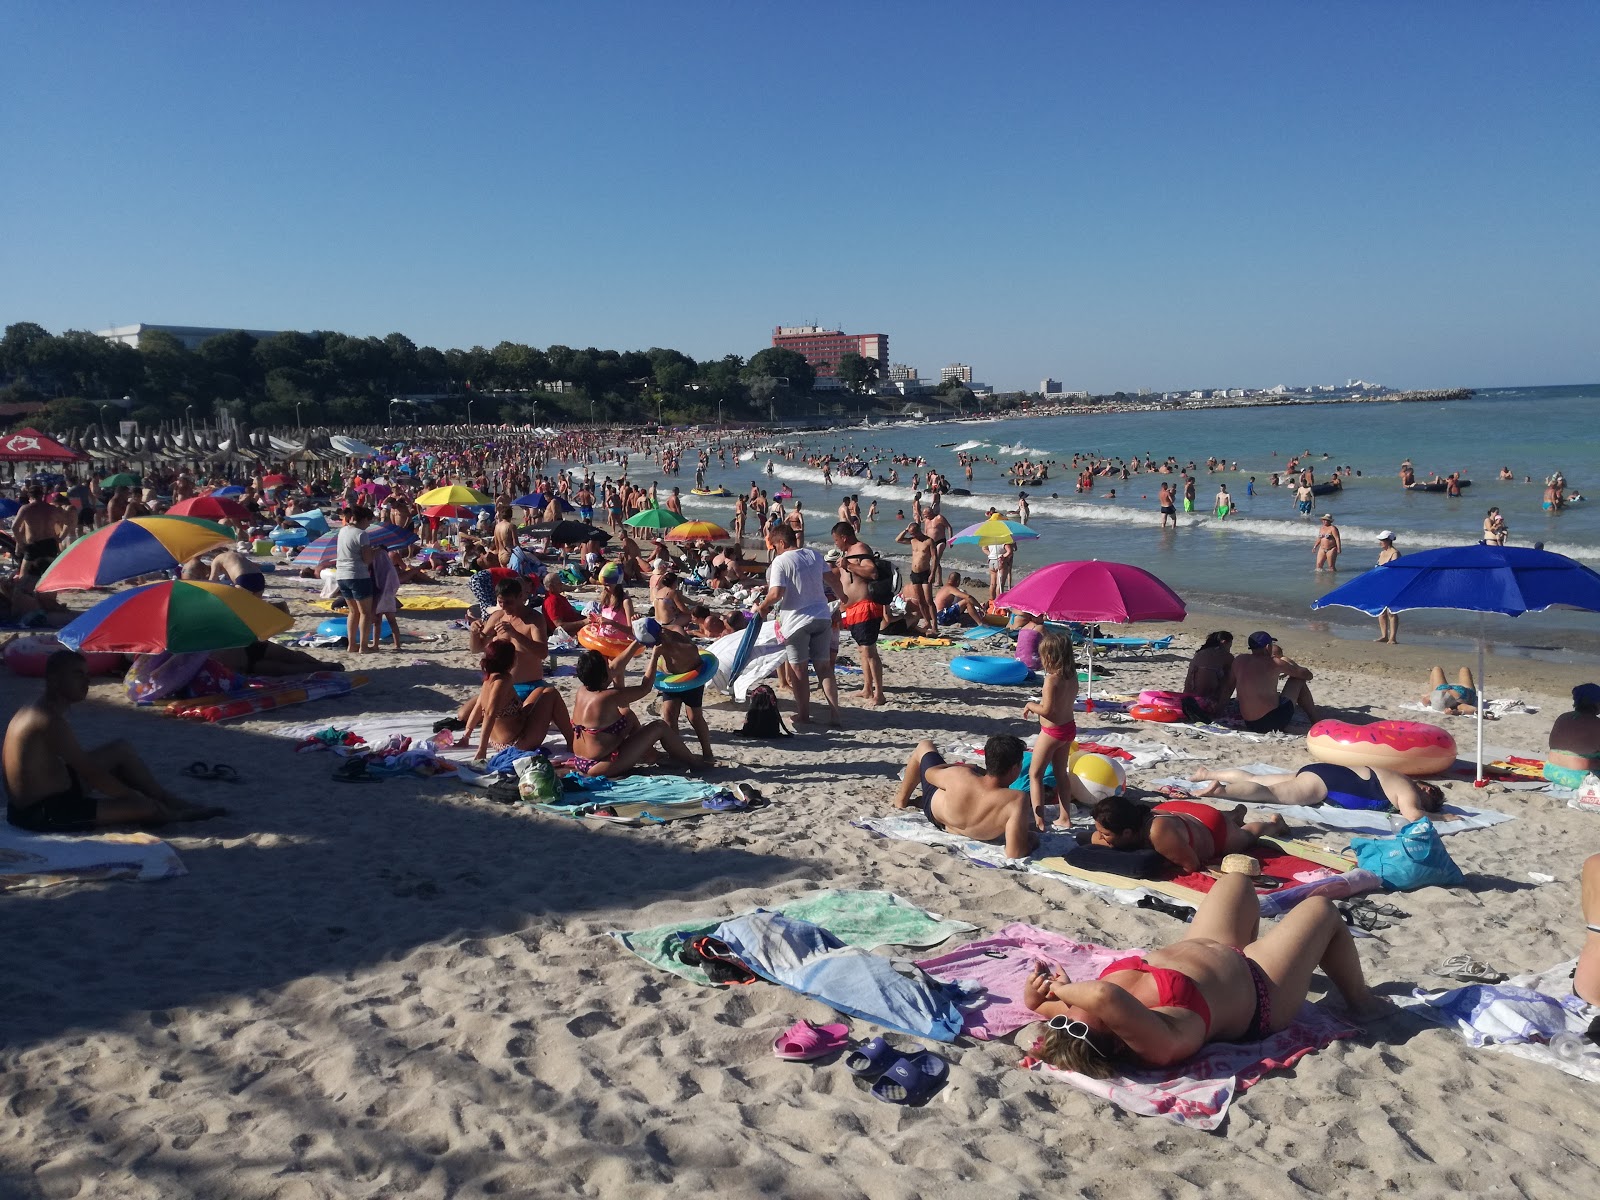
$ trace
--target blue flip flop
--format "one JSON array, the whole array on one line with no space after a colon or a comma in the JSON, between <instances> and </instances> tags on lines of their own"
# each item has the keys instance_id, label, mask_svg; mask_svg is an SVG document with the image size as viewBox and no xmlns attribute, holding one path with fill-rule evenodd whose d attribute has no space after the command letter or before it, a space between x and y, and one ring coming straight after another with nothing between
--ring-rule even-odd
<instances>
[{"instance_id":1,"label":"blue flip flop","mask_svg":"<svg viewBox=\"0 0 1600 1200\"><path fill-rule=\"evenodd\" d=\"M845 1066L857 1077L872 1078L882 1075L900 1053L881 1036L877 1036L857 1047L845 1058Z\"/></svg>"},{"instance_id":2,"label":"blue flip flop","mask_svg":"<svg viewBox=\"0 0 1600 1200\"><path fill-rule=\"evenodd\" d=\"M942 1059L928 1051L921 1051L899 1059L888 1069L871 1088L874 1098L890 1103L909 1106L923 1103L942 1087L948 1076L948 1064Z\"/></svg>"}]
</instances>

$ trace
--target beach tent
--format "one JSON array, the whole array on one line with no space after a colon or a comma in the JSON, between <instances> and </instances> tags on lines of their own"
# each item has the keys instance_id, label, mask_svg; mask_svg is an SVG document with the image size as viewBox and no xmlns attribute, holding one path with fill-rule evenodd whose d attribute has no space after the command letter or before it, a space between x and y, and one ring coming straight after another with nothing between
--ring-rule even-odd
<instances>
[{"instance_id":1,"label":"beach tent","mask_svg":"<svg viewBox=\"0 0 1600 1200\"><path fill-rule=\"evenodd\" d=\"M1313 602L1312 609L1343 605L1376 617L1386 609L1393 613L1430 608L1479 613L1477 645L1476 765L1475 786L1488 786L1483 776L1483 739L1486 614L1494 613L1512 617L1556 607L1600 612L1600 574L1563 554L1528 548L1479 544L1415 552L1371 569Z\"/></svg>"},{"instance_id":2,"label":"beach tent","mask_svg":"<svg viewBox=\"0 0 1600 1200\"><path fill-rule=\"evenodd\" d=\"M0 438L0 461L32 463L52 462L63 463L83 460L86 456L65 446L36 429L27 428Z\"/></svg>"}]
</instances>

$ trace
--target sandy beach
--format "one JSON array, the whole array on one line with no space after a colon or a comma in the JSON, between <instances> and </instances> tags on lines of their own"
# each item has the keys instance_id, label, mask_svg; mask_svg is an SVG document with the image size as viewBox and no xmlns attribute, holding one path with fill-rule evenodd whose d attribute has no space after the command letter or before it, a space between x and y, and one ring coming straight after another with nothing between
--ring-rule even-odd
<instances>
[{"instance_id":1,"label":"sandy beach","mask_svg":"<svg viewBox=\"0 0 1600 1200\"><path fill-rule=\"evenodd\" d=\"M773 985L711 989L656 970L605 935L681 919L716 919L825 888L886 889L931 912L977 925L921 958L1017 920L1115 948L1147 947L1179 936L1177 921L1023 873L983 869L934 847L873 837L850 822L888 812L893 777L918 737L944 745L1037 729L1019 716L1026 689L981 688L953 679L945 664L960 647L886 653L887 708L846 710L846 729L767 743L734 738L743 709L725 700L707 709L722 760L712 779L757 782L774 802L768 809L637 829L601 828L492 803L466 786L407 776L373 783L335 783L330 753L299 753L274 731L312 721L341 726L360 715L450 709L477 686L465 636L443 611L407 619L406 629L444 637L370 657L371 685L351 695L214 726L178 722L128 706L116 681L99 682L74 719L85 744L126 736L187 796L229 805L230 816L170 836L189 873L163 882L101 882L0 894L11 966L0 1053L0 1196L262 1198L625 1195L1249 1197L1389 1195L1576 1196L1600 1194L1600 1107L1592 1086L1536 1064L1471 1049L1455 1033L1405 1015L1312 1055L1244 1092L1215 1133L1135 1115L1015 1067L1033 1032L941 1047L951 1081L925 1108L903 1109L874 1100L837 1059L787 1064L771 1055L771 1039L795 1019L839 1020L828 1008ZM1449 797L1514 814L1514 821L1446 839L1467 886L1387 897L1411 915L1359 944L1367 975L1387 994L1408 995L1438 960L1466 951L1510 974L1571 959L1580 947L1576 872L1596 843L1594 817L1545 794L1453 782ZM1314 695L1331 716L1410 719L1437 648L1373 646L1310 633L1282 633L1287 653L1315 670ZM1487 726L1491 748L1536 755L1584 667L1494 660L1487 692L1535 707ZM1305 763L1304 730L1254 743L1086 714L1080 726L1170 744L1186 757L1130 778L1246 762ZM1178 628L1173 652L1109 660L1111 692L1179 686L1187 658L1211 624L1198 617ZM240 784L191 782L179 773L193 760L233 764ZM7 714L39 685L0 673ZM1332 850L1349 841L1336 831L1295 831ZM1471 721L1439 717L1468 749ZM881 1031L853 1020L857 1041Z\"/></svg>"}]
</instances>

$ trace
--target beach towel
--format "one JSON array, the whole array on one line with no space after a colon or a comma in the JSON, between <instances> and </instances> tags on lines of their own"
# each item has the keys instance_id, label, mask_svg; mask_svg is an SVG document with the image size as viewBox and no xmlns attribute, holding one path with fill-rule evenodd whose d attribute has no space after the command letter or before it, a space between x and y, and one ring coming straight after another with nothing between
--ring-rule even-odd
<instances>
[{"instance_id":1,"label":"beach towel","mask_svg":"<svg viewBox=\"0 0 1600 1200\"><path fill-rule=\"evenodd\" d=\"M462 597L446 595L435 595L419 596L408 595L399 597L400 611L438 611L461 610L470 607L470 601Z\"/></svg>"},{"instance_id":2,"label":"beach towel","mask_svg":"<svg viewBox=\"0 0 1600 1200\"><path fill-rule=\"evenodd\" d=\"M843 944L870 950L885 945L924 947L937 945L957 933L972 933L976 927L970 923L945 919L916 906L892 892L875 890L827 889L769 905L771 910L824 927ZM659 968L705 986L712 983L702 970L678 961L677 948L693 938L710 935L728 916L718 916L703 920L681 921L636 931L608 931L608 935L634 954Z\"/></svg>"},{"instance_id":3,"label":"beach towel","mask_svg":"<svg viewBox=\"0 0 1600 1200\"><path fill-rule=\"evenodd\" d=\"M0 823L0 891L48 887L69 883L122 878L144 881L180 876L188 873L176 851L164 841L147 833L112 833L93 835L48 835L31 833Z\"/></svg>"},{"instance_id":4,"label":"beach towel","mask_svg":"<svg viewBox=\"0 0 1600 1200\"><path fill-rule=\"evenodd\" d=\"M727 944L737 959L763 978L821 1002L842 1013L912 1036L951 1043L962 1033L963 1019L955 1001L960 993L908 964L904 972L890 959L844 943L824 927L775 912L759 910L721 923L711 935Z\"/></svg>"},{"instance_id":5,"label":"beach towel","mask_svg":"<svg viewBox=\"0 0 1600 1200\"><path fill-rule=\"evenodd\" d=\"M1064 1071L1026 1056L1019 1065L1050 1081L1064 1083L1108 1101L1127 1112L1143 1116L1161 1116L1185 1126L1212 1131L1222 1124L1234 1099L1272 1071L1288 1069L1305 1056L1338 1040L1356 1036L1359 1032L1307 1002L1287 1028L1257 1043L1209 1043L1193 1058L1170 1067L1133 1070L1102 1080Z\"/></svg>"},{"instance_id":6,"label":"beach towel","mask_svg":"<svg viewBox=\"0 0 1600 1200\"><path fill-rule=\"evenodd\" d=\"M1600 1053L1569 1059L1557 1055L1546 1042L1551 1034L1583 1034L1600 1011L1571 994L1571 975L1577 960L1572 959L1542 971L1517 975L1499 985L1476 985L1430 994L1418 989L1412 997L1398 997L1395 1002L1414 1014L1456 1030L1468 1043L1486 1051L1503 1053L1551 1067L1591 1083L1600 1083Z\"/></svg>"},{"instance_id":7,"label":"beach towel","mask_svg":"<svg viewBox=\"0 0 1600 1200\"><path fill-rule=\"evenodd\" d=\"M1364 835L1389 835L1399 827L1398 814L1371 810L1346 810L1333 805L1308 806L1252 804L1251 809L1281 815L1287 822ZM1435 819L1435 828L1441 836L1492 827L1515 819L1513 815L1464 804L1446 803L1440 812L1458 818L1446 821ZM1191 795L1200 785L1179 777L1167 777L1149 781L1147 786L1154 791L1170 786ZM1258 764L1243 769L1253 774L1282 774L1281 769Z\"/></svg>"},{"instance_id":8,"label":"beach towel","mask_svg":"<svg viewBox=\"0 0 1600 1200\"><path fill-rule=\"evenodd\" d=\"M1005 1036L1039 1018L1022 1004L1023 986L1036 960L1063 970L1070 980L1097 979L1100 971L1125 954L1139 951L1115 951L1099 945L1079 943L1058 934L1021 922L1007 925L990 936L971 941L943 955L918 961L916 965L936 978L951 983L959 981L975 983L984 988L983 999L964 1007L964 1033L979 1040L991 1040Z\"/></svg>"}]
</instances>

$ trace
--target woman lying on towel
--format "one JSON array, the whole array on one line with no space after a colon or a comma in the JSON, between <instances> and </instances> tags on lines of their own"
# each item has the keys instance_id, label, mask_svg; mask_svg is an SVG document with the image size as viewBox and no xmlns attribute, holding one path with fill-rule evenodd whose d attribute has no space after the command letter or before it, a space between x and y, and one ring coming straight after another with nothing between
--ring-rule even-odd
<instances>
[{"instance_id":1,"label":"woman lying on towel","mask_svg":"<svg viewBox=\"0 0 1600 1200\"><path fill-rule=\"evenodd\" d=\"M692 767L710 767L711 759L692 753L676 730L660 719L641 725L628 706L647 697L654 691L654 657L642 683L628 687L623 681L628 661L641 649L636 641L610 662L598 651L585 650L576 657L576 673L580 685L572 703L574 771L585 775L615 777L625 775L641 764L654 764L657 743L673 758Z\"/></svg>"},{"instance_id":2,"label":"woman lying on towel","mask_svg":"<svg viewBox=\"0 0 1600 1200\"><path fill-rule=\"evenodd\" d=\"M1274 815L1270 820L1244 821L1244 805L1225 811L1209 805L1180 800L1168 801L1149 807L1121 794L1100 799L1091 811L1095 824L1092 844L1122 851L1153 850L1186 874L1217 864L1227 854L1248 852L1262 836L1284 836L1288 831L1281 817Z\"/></svg>"},{"instance_id":3,"label":"woman lying on towel","mask_svg":"<svg viewBox=\"0 0 1600 1200\"><path fill-rule=\"evenodd\" d=\"M1313 971L1321 968L1357 1019L1387 1012L1390 1004L1368 988L1351 934L1330 900L1318 896L1302 901L1259 938L1259 902L1249 877L1226 873L1200 905L1185 937L1171 946L1112 962L1096 979L1076 983L1038 963L1024 988L1024 1003L1048 1022L1030 1053L1041 1061L1094 1078L1107 1078L1124 1068L1173 1065L1194 1056L1208 1042L1256 1042L1289 1026L1305 1000Z\"/></svg>"},{"instance_id":4,"label":"woman lying on towel","mask_svg":"<svg viewBox=\"0 0 1600 1200\"><path fill-rule=\"evenodd\" d=\"M1191 775L1190 780L1205 784L1195 795L1217 799L1226 799L1252 805L1282 805L1319 806L1325 803L1344 809L1378 811L1397 810L1408 822L1439 813L1445 797L1441 787L1390 770L1370 767L1355 768L1329 763L1310 763L1293 774L1256 775L1237 769L1203 769Z\"/></svg>"}]
</instances>

